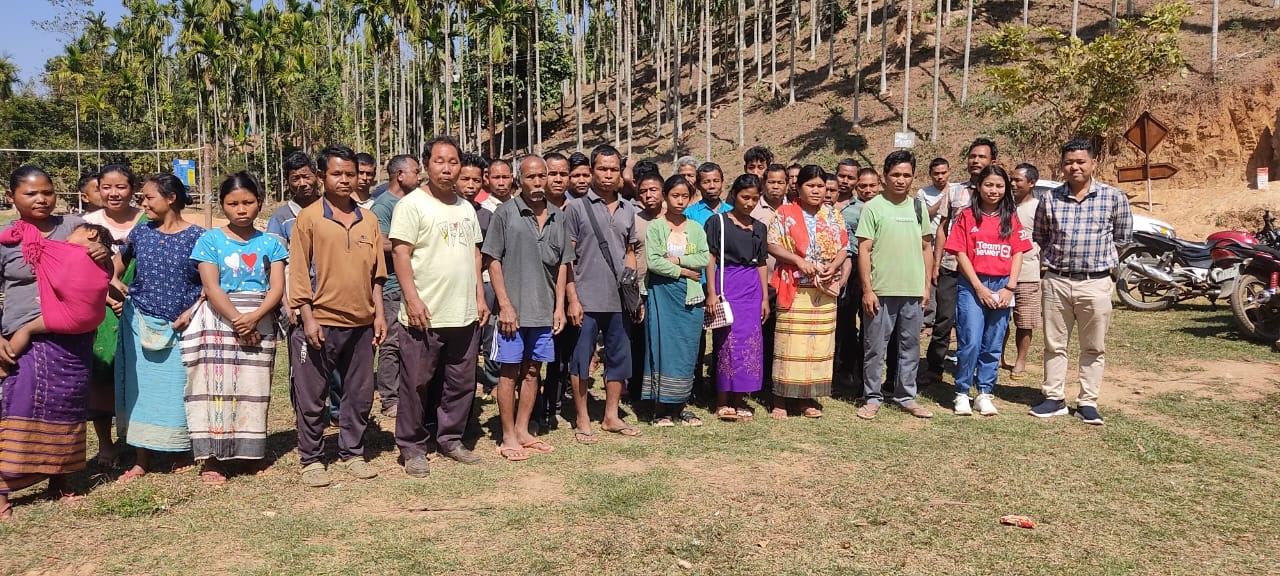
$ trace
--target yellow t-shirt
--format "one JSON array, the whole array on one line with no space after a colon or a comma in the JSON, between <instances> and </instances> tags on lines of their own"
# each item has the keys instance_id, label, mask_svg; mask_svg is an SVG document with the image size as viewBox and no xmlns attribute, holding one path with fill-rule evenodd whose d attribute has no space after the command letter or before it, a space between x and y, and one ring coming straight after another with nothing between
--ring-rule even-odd
<instances>
[{"instance_id":1,"label":"yellow t-shirt","mask_svg":"<svg viewBox=\"0 0 1280 576\"><path fill-rule=\"evenodd\" d=\"M410 243L413 247L411 261L414 285L419 296L428 308L431 328L465 327L478 320L476 255L482 236L476 213L470 203L458 196L454 204L445 204L420 187L404 196L395 208L389 231L390 240ZM398 315L401 324L409 324L403 303Z\"/></svg>"}]
</instances>

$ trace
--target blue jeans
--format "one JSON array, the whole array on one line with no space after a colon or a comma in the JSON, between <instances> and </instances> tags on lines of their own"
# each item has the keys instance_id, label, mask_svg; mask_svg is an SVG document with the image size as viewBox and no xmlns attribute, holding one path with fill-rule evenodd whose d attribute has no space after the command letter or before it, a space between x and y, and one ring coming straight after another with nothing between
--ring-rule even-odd
<instances>
[{"instance_id":1,"label":"blue jeans","mask_svg":"<svg viewBox=\"0 0 1280 576\"><path fill-rule=\"evenodd\" d=\"M977 387L980 394L991 394L997 381L1001 353L1012 308L990 309L981 303L974 288L967 278L961 275L957 282L958 293L955 326L957 341L957 360L954 378L957 394L967 394L973 385L976 373ZM980 276L979 279L986 288L995 292L1008 284L1008 277Z\"/></svg>"}]
</instances>

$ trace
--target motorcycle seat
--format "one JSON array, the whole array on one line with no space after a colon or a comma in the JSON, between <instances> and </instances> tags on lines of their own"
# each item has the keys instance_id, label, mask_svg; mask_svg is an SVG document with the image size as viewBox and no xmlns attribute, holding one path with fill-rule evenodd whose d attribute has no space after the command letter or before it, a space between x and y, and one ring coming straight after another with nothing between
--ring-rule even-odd
<instances>
[{"instance_id":1,"label":"motorcycle seat","mask_svg":"<svg viewBox=\"0 0 1280 576\"><path fill-rule=\"evenodd\" d=\"M1181 239L1174 238L1173 241L1181 248L1189 253L1193 253L1197 251L1203 251L1207 253L1209 249L1209 247L1207 243L1189 241Z\"/></svg>"}]
</instances>

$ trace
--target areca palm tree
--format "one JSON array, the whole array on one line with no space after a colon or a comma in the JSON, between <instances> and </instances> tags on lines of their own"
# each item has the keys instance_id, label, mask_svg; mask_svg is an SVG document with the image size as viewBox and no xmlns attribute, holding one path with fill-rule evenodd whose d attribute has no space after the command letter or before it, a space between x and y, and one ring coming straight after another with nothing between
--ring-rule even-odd
<instances>
[{"instance_id":1,"label":"areca palm tree","mask_svg":"<svg viewBox=\"0 0 1280 576\"><path fill-rule=\"evenodd\" d=\"M516 0L490 0L485 4L481 4L473 14L469 23L471 34L484 40L486 46L489 65L486 73L488 122L489 134L488 150L490 157L495 157L496 131L496 121L493 110L493 67L503 64L506 59L509 43L507 34L514 31L524 23L524 17L529 6Z\"/></svg>"},{"instance_id":2,"label":"areca palm tree","mask_svg":"<svg viewBox=\"0 0 1280 576\"><path fill-rule=\"evenodd\" d=\"M18 68L7 55L0 55L0 100L6 100L12 98L14 94L13 86L19 82Z\"/></svg>"}]
</instances>

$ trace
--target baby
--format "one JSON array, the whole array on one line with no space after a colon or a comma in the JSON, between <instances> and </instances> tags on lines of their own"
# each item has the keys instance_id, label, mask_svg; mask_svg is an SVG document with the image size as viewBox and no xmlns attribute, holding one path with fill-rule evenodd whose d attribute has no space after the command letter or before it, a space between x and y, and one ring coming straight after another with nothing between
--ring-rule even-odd
<instances>
[{"instance_id":1,"label":"baby","mask_svg":"<svg viewBox=\"0 0 1280 576\"><path fill-rule=\"evenodd\" d=\"M15 357L25 351L34 336L48 333L69 334L80 334L95 330L105 317L105 300L112 274L108 264L100 265L89 257L87 247L98 246L109 252L111 248L112 236L106 228L100 225L84 223L77 226L63 242L45 239L34 227L20 220L0 237L0 244L22 243L24 258L34 271L38 283L41 315L19 328L9 339L10 350ZM7 375L6 367L0 364L0 378Z\"/></svg>"}]
</instances>

